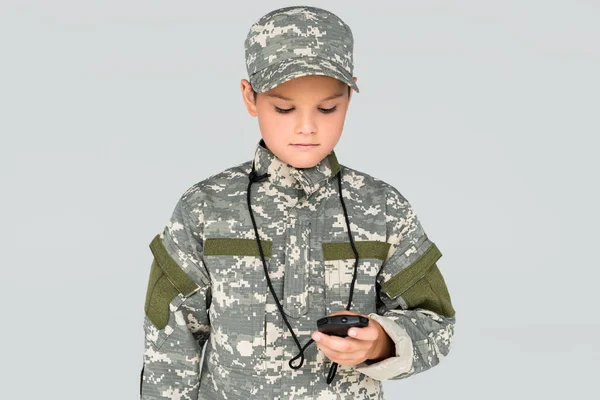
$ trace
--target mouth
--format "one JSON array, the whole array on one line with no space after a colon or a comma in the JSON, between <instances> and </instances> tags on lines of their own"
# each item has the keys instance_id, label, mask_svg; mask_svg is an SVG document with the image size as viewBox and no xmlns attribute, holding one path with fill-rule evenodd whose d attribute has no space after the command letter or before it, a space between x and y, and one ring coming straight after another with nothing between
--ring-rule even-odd
<instances>
[{"instance_id":1,"label":"mouth","mask_svg":"<svg viewBox=\"0 0 600 400\"><path fill-rule=\"evenodd\" d=\"M310 151L318 147L318 144L305 144L299 143L297 144L291 144L291 145L295 150L300 151Z\"/></svg>"}]
</instances>

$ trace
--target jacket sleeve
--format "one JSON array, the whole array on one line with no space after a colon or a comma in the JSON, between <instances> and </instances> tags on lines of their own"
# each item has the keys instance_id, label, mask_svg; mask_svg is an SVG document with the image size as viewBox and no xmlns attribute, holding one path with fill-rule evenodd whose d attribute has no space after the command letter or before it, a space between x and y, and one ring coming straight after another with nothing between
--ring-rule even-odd
<instances>
[{"instance_id":1,"label":"jacket sleeve","mask_svg":"<svg viewBox=\"0 0 600 400\"><path fill-rule=\"evenodd\" d=\"M156 235L149 245L154 259L150 268L148 285L146 294L144 322L145 346L140 382L140 399L181 399L194 400L198 398L199 378L199 371L202 349L210 333L210 326L207 310L210 303L210 277L202 258L203 244L200 234L203 222L202 209L190 209L182 196L177 204L170 220L162 232Z\"/></svg>"},{"instance_id":2,"label":"jacket sleeve","mask_svg":"<svg viewBox=\"0 0 600 400\"><path fill-rule=\"evenodd\" d=\"M377 313L373 313L368 316L377 321L395 343L396 356L375 363L367 362L358 365L357 370L376 379L402 379L428 369L438 364L449 352L455 326L455 313L445 281L436 262L441 256L441 252L425 233L410 204L395 188L388 186L386 197L386 221L388 242L390 247L377 279Z\"/></svg>"}]
</instances>

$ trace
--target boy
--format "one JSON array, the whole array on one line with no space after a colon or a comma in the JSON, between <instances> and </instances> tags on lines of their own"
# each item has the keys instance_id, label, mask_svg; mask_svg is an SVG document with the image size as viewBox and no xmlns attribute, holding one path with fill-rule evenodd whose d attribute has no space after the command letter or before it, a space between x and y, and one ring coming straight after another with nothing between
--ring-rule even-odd
<instances>
[{"instance_id":1,"label":"boy","mask_svg":"<svg viewBox=\"0 0 600 400\"><path fill-rule=\"evenodd\" d=\"M383 399L381 380L405 378L436 365L449 351L455 323L454 310L443 278L436 264L442 254L425 233L408 201L392 185L340 164L333 149L340 138L352 91L359 91L353 74L353 40L350 28L333 13L312 6L285 7L266 14L252 26L246 40L246 62L250 81L243 79L240 87L249 114L257 117L262 137L252 159L192 185L181 197L166 228L149 244L154 256L146 297L144 326L146 345L140 390L143 399ZM340 314L366 316L368 326L349 329L346 338L317 332L317 319ZM204 362L200 368L201 352L205 347Z\"/></svg>"}]
</instances>

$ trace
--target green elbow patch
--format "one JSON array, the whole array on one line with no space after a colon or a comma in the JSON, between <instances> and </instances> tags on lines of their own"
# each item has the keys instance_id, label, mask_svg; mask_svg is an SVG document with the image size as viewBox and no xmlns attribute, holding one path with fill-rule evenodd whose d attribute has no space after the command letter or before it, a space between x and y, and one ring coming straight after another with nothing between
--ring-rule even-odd
<instances>
[{"instance_id":1,"label":"green elbow patch","mask_svg":"<svg viewBox=\"0 0 600 400\"><path fill-rule=\"evenodd\" d=\"M373 258L384 260L386 259L390 245L389 243L381 241L355 241L354 243L360 259ZM348 259L354 259L355 255L350 242L326 242L322 244L324 261Z\"/></svg>"},{"instance_id":2,"label":"green elbow patch","mask_svg":"<svg viewBox=\"0 0 600 400\"><path fill-rule=\"evenodd\" d=\"M208 238L204 241L203 256L253 256L260 257L260 251L256 239L232 238ZM272 240L261 240L261 246L265 257L270 257L272 249Z\"/></svg>"},{"instance_id":3,"label":"green elbow patch","mask_svg":"<svg viewBox=\"0 0 600 400\"><path fill-rule=\"evenodd\" d=\"M455 316L455 314L445 282L436 264L434 264L429 270L425 277L417 282L403 293L402 297L406 303L409 309L422 308L436 312L438 314L449 317Z\"/></svg>"},{"instance_id":4,"label":"green elbow patch","mask_svg":"<svg viewBox=\"0 0 600 400\"><path fill-rule=\"evenodd\" d=\"M167 325L170 311L168 306L174 298L179 294L187 296L195 292L199 288L171 257L164 246L158 234L151 242L150 247L154 257L151 267L149 280L146 294L145 309L145 313L150 320L157 328L162 329Z\"/></svg>"}]
</instances>

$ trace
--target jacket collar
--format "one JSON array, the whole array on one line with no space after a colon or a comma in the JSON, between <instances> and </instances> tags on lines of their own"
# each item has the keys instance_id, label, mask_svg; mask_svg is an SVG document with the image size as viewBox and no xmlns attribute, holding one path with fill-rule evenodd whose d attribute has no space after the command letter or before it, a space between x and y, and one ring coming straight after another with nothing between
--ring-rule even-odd
<instances>
[{"instance_id":1,"label":"jacket collar","mask_svg":"<svg viewBox=\"0 0 600 400\"><path fill-rule=\"evenodd\" d=\"M262 138L257 145L254 157L255 170L258 175L266 173L270 174L268 181L274 185L286 188L302 189L306 194L307 199L312 194L317 191L322 184L330 178L335 176L338 172L340 168L337 158L333 150L316 165L310 168L296 168L282 161L268 149Z\"/></svg>"}]
</instances>

